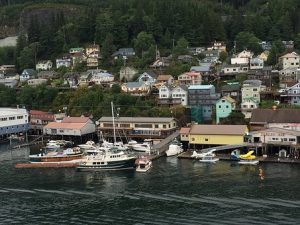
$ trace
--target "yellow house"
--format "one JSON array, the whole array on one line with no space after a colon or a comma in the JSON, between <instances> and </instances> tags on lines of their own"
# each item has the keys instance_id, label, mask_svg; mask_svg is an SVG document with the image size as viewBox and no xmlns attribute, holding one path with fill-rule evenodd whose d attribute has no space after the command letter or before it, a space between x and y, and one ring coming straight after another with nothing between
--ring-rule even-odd
<instances>
[{"instance_id":1,"label":"yellow house","mask_svg":"<svg viewBox=\"0 0 300 225\"><path fill-rule=\"evenodd\" d=\"M233 145L240 144L244 143L244 136L248 133L248 129L246 125L192 125L192 126L189 133L189 143L192 144L196 144L219 145Z\"/></svg>"}]
</instances>

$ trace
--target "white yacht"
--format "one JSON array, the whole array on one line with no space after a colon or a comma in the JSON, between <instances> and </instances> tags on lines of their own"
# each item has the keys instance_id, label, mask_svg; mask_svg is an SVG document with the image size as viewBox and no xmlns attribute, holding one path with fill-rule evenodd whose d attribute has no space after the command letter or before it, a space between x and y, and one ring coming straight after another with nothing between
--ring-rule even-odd
<instances>
[{"instance_id":1,"label":"white yacht","mask_svg":"<svg viewBox=\"0 0 300 225\"><path fill-rule=\"evenodd\" d=\"M138 143L133 145L132 148L135 152L136 151L146 153L150 153L151 151L151 147L150 143L146 142L142 143Z\"/></svg>"},{"instance_id":2,"label":"white yacht","mask_svg":"<svg viewBox=\"0 0 300 225\"><path fill-rule=\"evenodd\" d=\"M78 147L84 150L95 150L96 148L95 142L93 141L88 141L84 144L79 144Z\"/></svg>"},{"instance_id":3,"label":"white yacht","mask_svg":"<svg viewBox=\"0 0 300 225\"><path fill-rule=\"evenodd\" d=\"M175 138L175 140L171 142L167 151L166 150L166 155L168 156L172 156L177 155L183 152L182 144L177 140Z\"/></svg>"},{"instance_id":4,"label":"white yacht","mask_svg":"<svg viewBox=\"0 0 300 225\"><path fill-rule=\"evenodd\" d=\"M134 169L135 167L136 156L126 154L124 151L119 151L116 149L111 149L109 150L105 150L102 152L95 155L90 155L85 157L82 161L77 168L80 171L89 171L108 170L119 170L130 169Z\"/></svg>"},{"instance_id":5,"label":"white yacht","mask_svg":"<svg viewBox=\"0 0 300 225\"><path fill-rule=\"evenodd\" d=\"M138 159L136 171L139 172L147 172L152 166L152 161L149 159L145 157L141 158Z\"/></svg>"}]
</instances>

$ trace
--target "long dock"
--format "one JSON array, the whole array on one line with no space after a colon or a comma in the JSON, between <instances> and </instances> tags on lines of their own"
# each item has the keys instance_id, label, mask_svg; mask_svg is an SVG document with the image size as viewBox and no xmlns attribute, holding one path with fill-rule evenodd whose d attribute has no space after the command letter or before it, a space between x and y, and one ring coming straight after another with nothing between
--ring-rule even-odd
<instances>
[{"instance_id":1,"label":"long dock","mask_svg":"<svg viewBox=\"0 0 300 225\"><path fill-rule=\"evenodd\" d=\"M267 157L258 156L257 159L261 163L279 163L296 164L300 164L300 159L276 157L271 156ZM196 158L191 157L191 156L193 152L191 151L187 151L185 152L184 152L179 155L178 154L178 158L183 159L190 159L194 160ZM234 162L238 160L232 160L228 154L217 154L217 157L221 160L226 161L230 161Z\"/></svg>"},{"instance_id":2,"label":"long dock","mask_svg":"<svg viewBox=\"0 0 300 225\"><path fill-rule=\"evenodd\" d=\"M79 165L80 161L76 160L78 161L73 161L55 162L20 162L15 164L15 168L51 168L68 168L75 167Z\"/></svg>"}]
</instances>

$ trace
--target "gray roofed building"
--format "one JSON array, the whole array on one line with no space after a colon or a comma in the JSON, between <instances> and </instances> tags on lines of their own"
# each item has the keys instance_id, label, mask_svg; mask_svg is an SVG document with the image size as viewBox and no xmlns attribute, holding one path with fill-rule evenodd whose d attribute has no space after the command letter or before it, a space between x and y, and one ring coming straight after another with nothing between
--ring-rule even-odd
<instances>
[{"instance_id":1,"label":"gray roofed building","mask_svg":"<svg viewBox=\"0 0 300 225\"><path fill-rule=\"evenodd\" d=\"M174 118L170 117L163 117L165 118L159 117L119 117L114 119L118 122L134 122L141 123L139 122L147 123L151 123L155 122L162 123L168 123L174 120ZM102 122L112 122L112 117L102 117L97 121Z\"/></svg>"},{"instance_id":2,"label":"gray roofed building","mask_svg":"<svg viewBox=\"0 0 300 225\"><path fill-rule=\"evenodd\" d=\"M130 57L135 55L135 52L133 48L120 48L120 49L111 55L114 57L121 57L125 58Z\"/></svg>"}]
</instances>

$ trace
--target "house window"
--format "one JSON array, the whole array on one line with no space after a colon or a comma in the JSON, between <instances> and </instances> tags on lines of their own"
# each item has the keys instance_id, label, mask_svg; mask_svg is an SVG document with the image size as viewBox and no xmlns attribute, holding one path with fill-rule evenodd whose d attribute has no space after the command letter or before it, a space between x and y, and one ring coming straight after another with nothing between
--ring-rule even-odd
<instances>
[{"instance_id":1,"label":"house window","mask_svg":"<svg viewBox=\"0 0 300 225\"><path fill-rule=\"evenodd\" d=\"M221 105L219 105L219 108L221 108Z\"/></svg>"},{"instance_id":2,"label":"house window","mask_svg":"<svg viewBox=\"0 0 300 225\"><path fill-rule=\"evenodd\" d=\"M208 138L205 138L206 143L208 140Z\"/></svg>"},{"instance_id":3,"label":"house window","mask_svg":"<svg viewBox=\"0 0 300 225\"><path fill-rule=\"evenodd\" d=\"M290 139L288 140L293 142L297 140L294 138L288 138Z\"/></svg>"},{"instance_id":4,"label":"house window","mask_svg":"<svg viewBox=\"0 0 300 225\"><path fill-rule=\"evenodd\" d=\"M229 108L228 104L227 106L226 104L226 108Z\"/></svg>"},{"instance_id":5,"label":"house window","mask_svg":"<svg viewBox=\"0 0 300 225\"><path fill-rule=\"evenodd\" d=\"M155 124L155 128L159 128L159 125L157 124Z\"/></svg>"},{"instance_id":6,"label":"house window","mask_svg":"<svg viewBox=\"0 0 300 225\"><path fill-rule=\"evenodd\" d=\"M163 125L163 128L166 128L166 125Z\"/></svg>"},{"instance_id":7,"label":"house window","mask_svg":"<svg viewBox=\"0 0 300 225\"><path fill-rule=\"evenodd\" d=\"M192 138L192 141L195 141L195 138Z\"/></svg>"}]
</instances>

